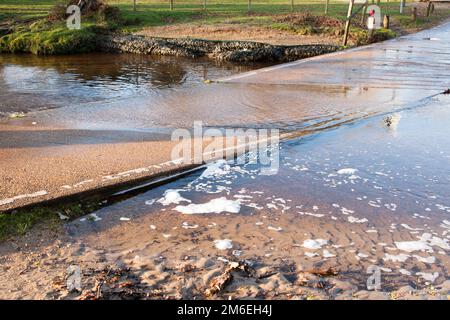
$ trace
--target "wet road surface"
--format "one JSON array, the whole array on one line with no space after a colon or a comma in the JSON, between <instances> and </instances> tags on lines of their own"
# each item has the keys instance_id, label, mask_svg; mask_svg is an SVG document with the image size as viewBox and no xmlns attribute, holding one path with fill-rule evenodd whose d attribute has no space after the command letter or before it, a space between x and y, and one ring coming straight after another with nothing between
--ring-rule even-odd
<instances>
[{"instance_id":1,"label":"wet road surface","mask_svg":"<svg viewBox=\"0 0 450 320\"><path fill-rule=\"evenodd\" d=\"M450 22L434 29L384 43L307 60L248 75L228 78L226 83L196 84L161 90L151 97L137 93L110 101L91 102L80 106L75 104L30 114L25 119L5 120L0 124L2 169L0 180L3 208L96 187L107 176L127 172L125 180L152 174L156 171L148 168L170 161L168 156L173 145L169 140L171 130L175 128L191 128L194 121L202 121L205 126L232 127L277 128L285 132L306 133L316 132L375 115L397 110L443 91L448 85L449 73L448 42ZM66 187L80 186L74 190ZM54 175L48 174L50 168Z\"/></svg>"},{"instance_id":2,"label":"wet road surface","mask_svg":"<svg viewBox=\"0 0 450 320\"><path fill-rule=\"evenodd\" d=\"M33 267L34 260L21 257L25 252L14 250L8 253L1 297L77 298L78 294L55 288L55 277L63 277L69 265L81 266L85 286L94 281L93 275L102 270L125 270L138 282L132 290L142 290L153 298L203 298L210 281L221 273L230 261L241 261L254 268L259 276L237 276L215 298L300 299L415 299L446 298L449 292L450 213L450 148L448 143L450 114L450 96L439 95L411 108L391 115L391 126L386 125L385 116L375 117L314 135L281 142L279 169L270 176L261 164L249 161L257 157L252 152L246 156L247 162L240 165L222 160L212 163L199 172L115 204L66 224L64 233L51 245L33 251L38 253L39 268ZM366 282L374 270L380 271L380 291L367 291ZM336 274L323 278L308 275L309 270L330 270L335 270ZM21 261L21 276L16 278L15 260ZM0 246L2 252L11 245Z\"/></svg>"},{"instance_id":3,"label":"wet road surface","mask_svg":"<svg viewBox=\"0 0 450 320\"><path fill-rule=\"evenodd\" d=\"M414 109L395 114L396 123L388 128L381 117L347 126L306 139L295 139L282 144L279 171L272 175L262 174L261 166L256 164L237 165L223 161L211 164L207 170L101 210L95 213L96 221L82 218L69 226L70 233L91 248L101 250L115 262L132 261L135 256L145 259L161 254L168 265L180 263L179 256L188 251L197 258L255 259L262 265L274 265L279 260L289 260L300 270L310 269L317 265L330 265L342 270L341 278L361 287L365 285L367 268L372 265L380 267L385 278L384 289L391 289L411 283L415 287L449 280L450 224L450 174L450 149L448 144L450 112L450 97L439 96ZM213 244L220 239L230 239L233 247L228 250L219 250Z\"/></svg>"}]
</instances>

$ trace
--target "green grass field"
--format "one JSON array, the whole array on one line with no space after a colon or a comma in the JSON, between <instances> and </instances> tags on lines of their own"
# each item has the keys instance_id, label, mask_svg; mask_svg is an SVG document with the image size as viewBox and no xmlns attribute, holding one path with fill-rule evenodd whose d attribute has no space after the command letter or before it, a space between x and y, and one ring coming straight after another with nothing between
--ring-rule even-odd
<instances>
[{"instance_id":1,"label":"green grass field","mask_svg":"<svg viewBox=\"0 0 450 320\"><path fill-rule=\"evenodd\" d=\"M170 10L169 1L153 0L137 0L137 11L133 12L133 0L103 0L109 4L119 7L123 17L137 22L131 29L137 29L149 26L158 26L176 23L182 23L195 22L211 24L218 23L238 23L267 24L270 16L274 14L291 13L291 0L252 0L252 14L248 15L248 0L206 0L206 12L203 8L203 0L174 0L174 9ZM2 0L0 4L0 20L12 19L26 19L46 16L54 4L66 2L61 0ZM308 11L313 14L318 15L324 14L325 0L294 0L294 12ZM329 10L329 16L343 20L346 16L348 5L348 1L330 1ZM381 1L382 13L397 17L406 23L410 20L409 15L399 16L399 2L393 2ZM419 18L418 24L423 23ZM444 12L448 17L449 12ZM436 12L435 17L440 13Z\"/></svg>"}]
</instances>

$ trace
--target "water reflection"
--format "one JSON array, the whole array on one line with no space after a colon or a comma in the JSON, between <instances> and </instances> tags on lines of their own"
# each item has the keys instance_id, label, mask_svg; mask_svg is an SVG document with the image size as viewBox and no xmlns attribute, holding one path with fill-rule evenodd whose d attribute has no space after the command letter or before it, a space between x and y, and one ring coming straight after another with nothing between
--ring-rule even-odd
<instances>
[{"instance_id":1,"label":"water reflection","mask_svg":"<svg viewBox=\"0 0 450 320\"><path fill-rule=\"evenodd\" d=\"M254 69L262 65L256 65L240 66L206 60L196 60L174 57L159 57L139 55L90 54L86 55L41 57L30 55L0 55L0 85L2 89L0 93L0 112L10 109L18 109L12 111L24 111L52 107L138 96L149 97L157 95L160 90L190 86L200 83L205 79L221 77ZM30 100L34 101L30 107Z\"/></svg>"}]
</instances>

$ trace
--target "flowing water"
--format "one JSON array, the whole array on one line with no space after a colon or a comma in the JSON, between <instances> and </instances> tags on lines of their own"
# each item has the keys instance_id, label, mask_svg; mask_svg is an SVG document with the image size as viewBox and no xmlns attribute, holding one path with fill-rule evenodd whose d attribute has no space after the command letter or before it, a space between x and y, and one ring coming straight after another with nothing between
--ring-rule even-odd
<instances>
[{"instance_id":1,"label":"flowing water","mask_svg":"<svg viewBox=\"0 0 450 320\"><path fill-rule=\"evenodd\" d=\"M219 63L208 60L198 60L170 57L151 57L143 55L111 54L85 54L66 56L51 56L45 57L30 55L0 55L0 115L12 112L25 112L69 106L76 106L83 112L83 107L95 105L100 106L106 102L110 103L114 101L139 97L148 102L158 96L165 90L170 91L185 87L191 87L206 80L231 75L263 66L259 64L244 66L239 66L226 63Z\"/></svg>"},{"instance_id":2,"label":"flowing water","mask_svg":"<svg viewBox=\"0 0 450 320\"><path fill-rule=\"evenodd\" d=\"M276 174L268 175L263 173L261 165L249 163L242 165L221 161L211 164L206 170L95 212L95 221L83 218L69 225L71 235L89 247L102 253L111 261L132 266L144 262L153 265L162 263L169 268L181 263L185 255L192 256L192 261L207 258L220 265L223 259L252 261L259 267L281 264L288 265L298 271L327 266L335 267L341 271L339 278L365 289L368 267L375 266L381 270L383 290L391 290L407 284L417 287L448 280L450 240L450 177L447 170L450 165L450 149L447 140L450 133L448 126L450 99L444 95L428 100L418 107L395 114L392 126L385 126L382 116L307 138L295 139L281 144L280 167ZM214 241L231 239L231 249L219 250ZM142 272L151 267L142 267Z\"/></svg>"},{"instance_id":3,"label":"flowing water","mask_svg":"<svg viewBox=\"0 0 450 320\"><path fill-rule=\"evenodd\" d=\"M1 56L1 111L32 111L27 118L43 126L56 126L78 130L132 130L169 130L175 128L191 128L194 121L202 121L205 127L275 128L297 137L281 143L278 170L269 176L260 164L238 164L221 161L210 164L207 169L104 208L93 214L67 224L68 244L78 254L70 256L70 263L104 262L129 267L153 288L174 296L187 281L197 290L181 297L196 296L229 260L246 261L258 270L271 267L284 277L255 283L230 288L227 294L257 297L268 296L276 290L298 293L298 273L303 270L331 267L339 269L337 278L360 289L366 288L367 272L375 267L381 272L381 289L391 290L407 284L417 288L429 287L449 279L450 225L450 191L449 96L440 94L448 85L450 77L448 60L450 27L448 23L435 30L326 58L295 63L234 76L238 72L250 70L258 66L237 67L232 65L170 58L103 55L45 58ZM50 255L51 264L65 264L68 252ZM190 275L176 270L188 262L194 264L197 271ZM204 79L226 78L224 82L203 83Z\"/></svg>"}]
</instances>

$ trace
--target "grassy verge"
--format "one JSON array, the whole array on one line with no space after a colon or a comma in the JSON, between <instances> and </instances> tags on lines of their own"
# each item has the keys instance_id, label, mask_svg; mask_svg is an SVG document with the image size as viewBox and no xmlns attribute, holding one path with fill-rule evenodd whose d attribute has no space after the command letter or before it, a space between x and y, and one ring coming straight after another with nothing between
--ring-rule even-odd
<instances>
[{"instance_id":1,"label":"grassy verge","mask_svg":"<svg viewBox=\"0 0 450 320\"><path fill-rule=\"evenodd\" d=\"M44 17L36 17L25 21L25 16L16 13L21 11L15 11L14 20L4 23L9 26L10 30L5 36L0 37L0 53L31 53L39 55L73 54L91 52L96 50L96 41L101 34L107 33L118 29L119 26L126 25L126 22L119 17L118 10L112 7L104 6L97 10L92 12L88 12L82 19L82 24L81 29L69 29L66 24L66 11L68 0L64 4L53 1L36 1L45 3L50 6ZM30 9L35 8L27 2L29 1L19 0L19 3L23 6Z\"/></svg>"},{"instance_id":2,"label":"grassy verge","mask_svg":"<svg viewBox=\"0 0 450 320\"><path fill-rule=\"evenodd\" d=\"M33 228L39 225L45 225L45 228L57 230L63 223L93 212L99 209L102 205L102 203L94 202L84 203L68 204L57 207L45 207L41 206L25 210L14 211L11 213L0 213L0 241L4 241L15 236L21 236L25 234ZM64 220L60 218L64 216Z\"/></svg>"},{"instance_id":3,"label":"grassy verge","mask_svg":"<svg viewBox=\"0 0 450 320\"><path fill-rule=\"evenodd\" d=\"M86 26L80 30L68 30L65 25L61 23L55 24L47 24L44 19L28 26L19 28L10 34L0 38L0 52L17 53L31 53L39 55L44 55L91 52L95 50L96 32L97 28L90 26Z\"/></svg>"}]
</instances>

